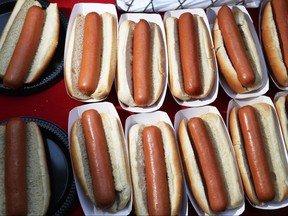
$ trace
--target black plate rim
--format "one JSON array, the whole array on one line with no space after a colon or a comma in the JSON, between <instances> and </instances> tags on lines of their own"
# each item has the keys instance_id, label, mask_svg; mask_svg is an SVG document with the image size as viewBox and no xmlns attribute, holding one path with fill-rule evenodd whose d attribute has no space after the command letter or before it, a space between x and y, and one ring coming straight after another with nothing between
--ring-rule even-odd
<instances>
[{"instance_id":1,"label":"black plate rim","mask_svg":"<svg viewBox=\"0 0 288 216\"><path fill-rule=\"evenodd\" d=\"M29 116L20 116L20 118L24 120L26 123L31 121L35 122L39 126L40 130L44 130L53 134L60 140L61 140L61 143L55 143L60 147L61 151L63 148L67 151L65 155L69 167L69 171L71 178L69 179L70 187L67 187L66 191L64 192L67 192L67 197L66 195L65 200L61 205L56 211L52 211L54 216L59 215L65 215L70 212L75 205L78 201L78 197L73 172L72 165L70 157L70 148L68 140L68 135L62 128L55 124L50 121L41 118ZM4 125L6 124L8 120L0 121L0 125Z\"/></svg>"},{"instance_id":2,"label":"black plate rim","mask_svg":"<svg viewBox=\"0 0 288 216\"><path fill-rule=\"evenodd\" d=\"M45 70L43 75L34 83L27 85L29 84L25 84L22 88L15 90L7 88L3 86L2 80L0 80L0 93L11 96L18 96L29 95L40 92L50 87L54 84L61 80L64 76L63 74L64 66L64 50L63 52L63 56L61 57L61 61L58 66L53 69L55 70L48 74L47 73L47 69ZM58 8L59 9L60 25L60 33L59 37L63 37L63 46L65 46L65 40L68 23L68 19L66 15L62 12L60 8ZM0 3L0 8L5 6L6 5L11 4L15 4L17 0L2 0ZM42 5L43 9L48 7L50 3L48 1L42 0L38 0L38 2ZM58 48L57 48L55 52L57 52ZM51 65L51 61L48 66ZM11 11L7 11L5 12L9 12ZM63 32L61 35L61 31Z\"/></svg>"}]
</instances>

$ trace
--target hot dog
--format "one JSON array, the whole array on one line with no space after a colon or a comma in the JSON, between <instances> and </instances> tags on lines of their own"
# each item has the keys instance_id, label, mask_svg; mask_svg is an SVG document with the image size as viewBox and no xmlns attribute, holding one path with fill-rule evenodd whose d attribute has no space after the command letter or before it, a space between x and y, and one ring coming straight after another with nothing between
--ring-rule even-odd
<instances>
[{"instance_id":1,"label":"hot dog","mask_svg":"<svg viewBox=\"0 0 288 216\"><path fill-rule=\"evenodd\" d=\"M234 157L229 145L229 137L225 129L224 123L220 116L214 113L207 113L200 116L189 118L183 118L180 123L178 129L178 135L179 145L189 189L193 195L197 203L204 213L209 214L221 213L229 209L235 209L243 205L244 199L241 183Z\"/></svg>"},{"instance_id":2,"label":"hot dog","mask_svg":"<svg viewBox=\"0 0 288 216\"><path fill-rule=\"evenodd\" d=\"M91 11L87 14L77 14L72 24L65 52L66 54L64 62L64 77L67 90L71 97L81 100L95 99L96 100L102 100L107 97L111 90L116 68L116 46L117 34L116 17L112 14L107 12L100 14Z\"/></svg>"},{"instance_id":3,"label":"hot dog","mask_svg":"<svg viewBox=\"0 0 288 216\"><path fill-rule=\"evenodd\" d=\"M108 150L106 141L105 134L101 118L98 112L94 110L88 110L82 113L82 122L85 139L86 146L93 186L93 192L97 206L104 208L110 208L114 203L116 198L113 180L111 163L110 162Z\"/></svg>"},{"instance_id":4,"label":"hot dog","mask_svg":"<svg viewBox=\"0 0 288 216\"><path fill-rule=\"evenodd\" d=\"M100 66L100 61L102 45L102 35L101 30L102 32L101 20L100 15L95 12L91 12L85 16L84 30L83 47L84 51L82 55L82 59L80 67L80 72L78 80L78 89L85 94L91 95L95 90L97 86L99 80Z\"/></svg>"},{"instance_id":5,"label":"hot dog","mask_svg":"<svg viewBox=\"0 0 288 216\"><path fill-rule=\"evenodd\" d=\"M288 29L287 18L288 10L287 1L283 0L274 0L267 3L264 7L261 19L261 32L262 44L264 48L265 55L267 59L267 62L270 67L271 74L275 79L276 83L283 87L288 87L288 74L287 70L288 64Z\"/></svg>"},{"instance_id":6,"label":"hot dog","mask_svg":"<svg viewBox=\"0 0 288 216\"><path fill-rule=\"evenodd\" d=\"M111 212L116 212L126 207L127 204L130 200L131 189L130 176L125 146L125 142L120 122L116 117L110 114L100 113L94 109L90 109L85 111L81 114L81 118L77 119L73 124L70 134L70 145L72 162L75 174L83 190L95 207L104 211Z\"/></svg>"},{"instance_id":7,"label":"hot dog","mask_svg":"<svg viewBox=\"0 0 288 216\"><path fill-rule=\"evenodd\" d=\"M10 155L7 157L5 157L5 181L6 211L7 215L27 215L27 195L26 186L27 182L26 173L26 144L26 125L24 121L20 118L10 119L6 127L5 146L5 155Z\"/></svg>"},{"instance_id":8,"label":"hot dog","mask_svg":"<svg viewBox=\"0 0 288 216\"><path fill-rule=\"evenodd\" d=\"M118 42L118 61L116 79L117 96L120 102L129 107L148 107L156 103L159 99L164 89L165 65L165 58L163 38L160 28L156 23L149 22L142 20L136 23L130 20L125 20L120 24L118 34L119 35Z\"/></svg>"},{"instance_id":9,"label":"hot dog","mask_svg":"<svg viewBox=\"0 0 288 216\"><path fill-rule=\"evenodd\" d=\"M168 187L168 183L166 172L165 159L162 141L161 131L158 127L154 126L144 127L142 134L143 138L143 145L145 161L145 174L147 182L151 182L151 184L147 184L147 191L148 211L150 215L169 215L170 213L169 192ZM154 189L158 189L158 192Z\"/></svg>"},{"instance_id":10,"label":"hot dog","mask_svg":"<svg viewBox=\"0 0 288 216\"><path fill-rule=\"evenodd\" d=\"M229 115L229 128L239 167L246 194L251 203L260 206L270 202L275 203L285 200L288 196L288 184L285 180L287 176L288 172L286 165L285 152L283 152L282 145L281 135L277 125L277 119L275 114L271 105L262 102L240 107L233 107Z\"/></svg>"},{"instance_id":11,"label":"hot dog","mask_svg":"<svg viewBox=\"0 0 288 216\"><path fill-rule=\"evenodd\" d=\"M49 175L43 139L38 125L34 122L30 122L26 123L22 118L16 117L8 120L6 124L0 126L0 151L1 155L0 160L1 165L0 167L2 175L0 175L1 188L0 207L0 215L46 215L49 206L51 193Z\"/></svg>"},{"instance_id":12,"label":"hot dog","mask_svg":"<svg viewBox=\"0 0 288 216\"><path fill-rule=\"evenodd\" d=\"M140 20L135 27L133 41L133 85L134 95L133 93L135 103L141 106L147 106L148 103L151 97L151 62L152 60L150 56L151 55L150 34L151 36L149 23L145 20Z\"/></svg>"},{"instance_id":13,"label":"hot dog","mask_svg":"<svg viewBox=\"0 0 288 216\"><path fill-rule=\"evenodd\" d=\"M217 17L215 20L212 32L213 34L213 39L220 71L227 84L234 92L243 94L249 92L259 89L263 82L263 74L261 66L260 55L258 51L246 17L245 13L236 7L230 8L226 5L223 5L218 12Z\"/></svg>"},{"instance_id":14,"label":"hot dog","mask_svg":"<svg viewBox=\"0 0 288 216\"><path fill-rule=\"evenodd\" d=\"M285 94L284 94L276 98L274 102L275 108L276 109L280 124L281 128L281 129L286 146L287 149L288 147L288 123L287 125L288 117L288 96Z\"/></svg>"},{"instance_id":15,"label":"hot dog","mask_svg":"<svg viewBox=\"0 0 288 216\"><path fill-rule=\"evenodd\" d=\"M224 186L224 182L219 167L217 166L217 162L216 155L214 151L210 140L209 135L204 124L203 119L195 117L190 119L187 124L188 129L193 141L193 143L195 148L196 156L199 162L201 172L203 175L203 179L207 192L208 201L211 208L213 212L219 212L223 211L227 208L228 204L228 198Z\"/></svg>"},{"instance_id":16,"label":"hot dog","mask_svg":"<svg viewBox=\"0 0 288 216\"><path fill-rule=\"evenodd\" d=\"M16 4L10 17L6 24L0 39L0 77L3 78L3 82L4 86L14 89L18 89L25 84L29 84L35 82L43 73L52 59L58 43L59 37L60 25L58 8L56 3L49 5L45 10L41 9L42 7L38 1L27 0L27 1L19 0ZM40 16L36 15L37 11L39 11Z\"/></svg>"},{"instance_id":17,"label":"hot dog","mask_svg":"<svg viewBox=\"0 0 288 216\"><path fill-rule=\"evenodd\" d=\"M133 203L136 215L176 215L180 213L180 209L182 204L183 181L180 158L177 147L172 127L164 122L161 121L156 124L135 124L130 128L128 133L129 147L130 162L134 199Z\"/></svg>"},{"instance_id":18,"label":"hot dog","mask_svg":"<svg viewBox=\"0 0 288 216\"><path fill-rule=\"evenodd\" d=\"M273 185L272 178L266 158L265 151L261 134L261 130L259 125L257 119L256 113L253 107L249 106L244 106L239 109L238 114L241 132L243 136L244 144L248 162L255 188L255 192L258 198L262 202L266 202L270 201L274 198L275 194L275 190Z\"/></svg>"},{"instance_id":19,"label":"hot dog","mask_svg":"<svg viewBox=\"0 0 288 216\"><path fill-rule=\"evenodd\" d=\"M165 24L167 44L169 64L169 81L171 93L178 99L183 101L187 101L204 98L210 94L214 84L216 68L216 64L214 60L213 50L208 29L207 28L202 17L188 13L183 13L178 19L175 17L169 17L165 20ZM184 87L188 85L191 87Z\"/></svg>"},{"instance_id":20,"label":"hot dog","mask_svg":"<svg viewBox=\"0 0 288 216\"><path fill-rule=\"evenodd\" d=\"M244 47L243 41L241 40L241 36L239 31L232 11L228 6L224 5L218 12L218 23L224 42L224 44L232 63L236 71L238 79L243 87L248 87L254 84L256 78L249 60ZM237 50L237 53L234 51Z\"/></svg>"},{"instance_id":21,"label":"hot dog","mask_svg":"<svg viewBox=\"0 0 288 216\"><path fill-rule=\"evenodd\" d=\"M179 32L180 50L181 61L183 70L183 76L184 88L185 92L189 95L199 95L201 92L201 78L199 72L200 71L198 57L197 36L193 15L189 13L183 13L179 18L179 23L178 28ZM193 58L197 61L192 61Z\"/></svg>"},{"instance_id":22,"label":"hot dog","mask_svg":"<svg viewBox=\"0 0 288 216\"><path fill-rule=\"evenodd\" d=\"M33 6L28 10L23 27L21 33L8 67L6 72L3 78L3 83L6 87L16 89L20 88L24 83L30 68L36 52L38 47L39 42L41 38L43 25L45 20L45 16L44 11L41 7Z\"/></svg>"}]
</instances>

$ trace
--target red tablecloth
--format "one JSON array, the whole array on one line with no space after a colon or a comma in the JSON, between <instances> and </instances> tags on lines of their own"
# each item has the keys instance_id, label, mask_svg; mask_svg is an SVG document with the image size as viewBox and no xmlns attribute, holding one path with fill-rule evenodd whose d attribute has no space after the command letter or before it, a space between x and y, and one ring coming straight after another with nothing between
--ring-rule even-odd
<instances>
[{"instance_id":1,"label":"red tablecloth","mask_svg":"<svg viewBox=\"0 0 288 216\"><path fill-rule=\"evenodd\" d=\"M12 96L0 95L0 102L1 106L0 111L0 121L2 121L12 117L21 116L31 116L41 118L52 122L61 127L67 132L68 119L69 111L74 107L84 104L69 97L66 92L64 80L62 79L51 87L41 92L32 95L24 96ZM57 2L60 9L66 14L68 18L75 3L84 2L112 3L116 3L111 0L96 1L90 0L83 0L79 1L73 0L50 0L50 2ZM254 208L246 201L245 211L242 215L276 215L274 216L288 215L288 207L283 209L270 211L259 210ZM164 103L160 110L167 112L170 116L172 123L174 120L174 116L179 109L183 109L186 107L179 106L173 99L168 89L167 92ZM230 99L219 85L219 90L217 99L210 105L216 106L225 120L226 118L226 112L228 103ZM124 128L125 120L132 113L122 110L118 102L114 86L113 86L112 90L106 101L112 102L115 106L118 112ZM258 25L258 9L248 9L254 22L256 29ZM71 215L79 216L84 214L79 203L71 210L70 216ZM273 99L276 92L279 91L274 85L272 81L270 81L270 90L265 94ZM197 215L190 203L189 205L189 215ZM134 214L132 209L131 214Z\"/></svg>"}]
</instances>

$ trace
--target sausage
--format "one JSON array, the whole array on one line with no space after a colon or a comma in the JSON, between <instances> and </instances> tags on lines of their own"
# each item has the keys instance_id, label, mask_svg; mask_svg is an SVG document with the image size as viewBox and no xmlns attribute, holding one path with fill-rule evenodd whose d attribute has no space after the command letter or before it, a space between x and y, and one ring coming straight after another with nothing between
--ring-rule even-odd
<instances>
[{"instance_id":1,"label":"sausage","mask_svg":"<svg viewBox=\"0 0 288 216\"><path fill-rule=\"evenodd\" d=\"M14 89L20 88L24 83L30 69L39 44L42 33L43 27L45 20L45 11L41 8L37 6L32 6L28 11L17 43L9 64L6 72L3 78L3 83L6 87Z\"/></svg>"},{"instance_id":2,"label":"sausage","mask_svg":"<svg viewBox=\"0 0 288 216\"><path fill-rule=\"evenodd\" d=\"M134 32L133 43L133 65L132 69L133 69L132 75L133 79L133 87L134 93L133 95L135 103L140 106L147 106L152 96L152 89L151 91L152 86L151 81L152 83L151 68L152 68L151 64L151 32L149 24L146 20L140 20L136 25Z\"/></svg>"},{"instance_id":3,"label":"sausage","mask_svg":"<svg viewBox=\"0 0 288 216\"><path fill-rule=\"evenodd\" d=\"M193 144L195 149L197 161L199 162L201 173L202 174L208 200L211 209L215 212L219 212L223 211L227 208L228 204L228 197L227 193L225 189L224 181L219 167L217 163L216 153L214 152L213 147L206 128L204 123L202 119L198 117L194 117L189 120L187 124L189 132L193 141Z\"/></svg>"},{"instance_id":4,"label":"sausage","mask_svg":"<svg viewBox=\"0 0 288 216\"><path fill-rule=\"evenodd\" d=\"M288 7L287 0L273 0L271 1L272 5L273 17L276 25L278 36L280 44L281 50L283 56L283 60L286 67L287 69L288 67L288 21L287 23L288 15Z\"/></svg>"},{"instance_id":5,"label":"sausage","mask_svg":"<svg viewBox=\"0 0 288 216\"><path fill-rule=\"evenodd\" d=\"M92 12L85 15L84 34L83 45L82 58L80 67L80 71L78 81L78 90L85 94L90 95L94 92L98 84L100 74L101 60L102 38L102 28L101 17L96 12Z\"/></svg>"},{"instance_id":6,"label":"sausage","mask_svg":"<svg viewBox=\"0 0 288 216\"><path fill-rule=\"evenodd\" d=\"M11 118L6 125L5 140L5 187L6 207L6 211L7 215L27 215L27 207L26 172L26 165L27 161L26 156L26 125L24 121L20 118Z\"/></svg>"},{"instance_id":7,"label":"sausage","mask_svg":"<svg viewBox=\"0 0 288 216\"><path fill-rule=\"evenodd\" d=\"M275 190L272 179L269 169L268 163L266 159L263 139L261 135L261 130L257 118L257 114L255 110L252 106L248 105L240 108L238 112L238 115L240 126L244 141L244 145L247 158L253 181L257 197L260 201L265 202L271 201L275 195Z\"/></svg>"},{"instance_id":8,"label":"sausage","mask_svg":"<svg viewBox=\"0 0 288 216\"><path fill-rule=\"evenodd\" d=\"M184 13L179 17L179 21L178 29L179 35L180 55L182 67L183 79L184 89L187 94L192 96L201 94L202 89L201 86L200 67L198 50L197 41L197 33L194 19L192 13Z\"/></svg>"},{"instance_id":9,"label":"sausage","mask_svg":"<svg viewBox=\"0 0 288 216\"><path fill-rule=\"evenodd\" d=\"M247 55L245 51L244 43L243 42L231 9L227 5L223 5L218 13L218 22L224 42L225 47L233 66L236 70L238 79L243 87L248 87L253 85L256 79L252 66Z\"/></svg>"},{"instance_id":10,"label":"sausage","mask_svg":"<svg viewBox=\"0 0 288 216\"><path fill-rule=\"evenodd\" d=\"M147 188L148 211L149 215L169 215L171 214L169 198L168 180L166 174L166 169L164 156L163 143L162 139L161 130L156 126L148 126L143 129L142 136L143 134L143 144L145 163L146 186Z\"/></svg>"},{"instance_id":11,"label":"sausage","mask_svg":"<svg viewBox=\"0 0 288 216\"><path fill-rule=\"evenodd\" d=\"M113 205L116 198L113 180L112 169L111 165L104 131L101 118L99 114L96 110L88 110L82 113L82 122L86 144L91 176L92 176L93 191L97 205L102 208L107 208Z\"/></svg>"}]
</instances>

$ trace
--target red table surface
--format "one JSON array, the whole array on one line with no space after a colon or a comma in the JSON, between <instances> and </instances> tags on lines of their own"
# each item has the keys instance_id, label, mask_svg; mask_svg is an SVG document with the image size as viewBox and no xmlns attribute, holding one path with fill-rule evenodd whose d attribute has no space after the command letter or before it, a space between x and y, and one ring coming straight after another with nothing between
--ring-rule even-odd
<instances>
[{"instance_id":1,"label":"red table surface","mask_svg":"<svg viewBox=\"0 0 288 216\"><path fill-rule=\"evenodd\" d=\"M61 80L49 88L33 95L21 96L9 96L0 94L0 102L1 106L0 113L0 121L6 120L12 117L21 116L32 116L50 121L64 129L67 133L69 111L75 107L84 104L69 97L66 92L64 80L62 78ZM168 88L163 105L160 110L167 112L173 123L176 112L186 108L177 104L174 100ZM245 210L243 215L276 215L274 216L288 215L288 207L277 210L261 210L254 208L246 201ZM111 0L102 1L84 0L79 1L73 0L68 1L66 0L50 0L50 2L57 2L59 9L65 13L68 18L75 3L84 2L110 3L115 4L115 2ZM217 107L224 119L226 119L227 106L230 99L220 85L217 99L210 105ZM106 101L113 103L118 112L124 128L125 126L125 121L128 116L132 114L122 109L119 104L116 95L115 86L113 86L112 90ZM72 216L84 215L83 211L79 202L78 201L69 214ZM259 9L248 9L257 30ZM271 97L272 100L275 94L275 93L279 91L270 79L270 86L269 91L264 95ZM197 215L191 204L189 202L188 209L189 215ZM134 215L134 210L132 208L131 215Z\"/></svg>"}]
</instances>

